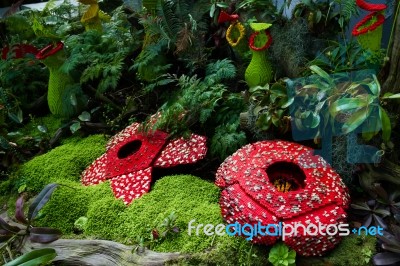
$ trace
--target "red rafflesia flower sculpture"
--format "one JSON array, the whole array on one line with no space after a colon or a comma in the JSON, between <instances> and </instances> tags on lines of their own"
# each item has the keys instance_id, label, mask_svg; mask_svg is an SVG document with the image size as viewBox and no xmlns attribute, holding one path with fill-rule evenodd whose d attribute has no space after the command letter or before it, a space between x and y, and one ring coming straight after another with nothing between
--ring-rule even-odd
<instances>
[{"instance_id":1,"label":"red rafflesia flower sculpture","mask_svg":"<svg viewBox=\"0 0 400 266\"><path fill-rule=\"evenodd\" d=\"M218 170L216 177L216 184L223 189L220 200L223 217L227 223L234 223L255 225L259 223L265 226L271 224L276 225L281 222L290 225L301 224L306 227L311 223L324 226L332 224L337 225L345 222L346 216L345 211L348 207L350 198L347 189L339 177L320 156L314 155L312 149L295 143L280 141L263 141L252 144L246 145L225 160ZM340 240L339 235L318 234L314 236L304 235L302 230L299 226L299 234L290 236L286 235L284 242L302 256L310 256L321 255L326 251L333 248ZM279 235L263 235L259 234L251 240L255 243L271 245L279 239Z\"/></svg>"},{"instance_id":2,"label":"red rafflesia flower sculpture","mask_svg":"<svg viewBox=\"0 0 400 266\"><path fill-rule=\"evenodd\" d=\"M85 185L94 185L110 179L112 189L116 198L122 199L126 204L150 191L151 175L153 167L167 168L181 164L186 164L193 163L203 158L206 154L207 150L205 137L200 135L192 134L189 139L180 138L169 140L167 132L157 131L153 133L145 133L140 131L140 124L134 123L113 137L106 146L107 152L93 162L82 174L82 178L81 182Z\"/></svg>"}]
</instances>

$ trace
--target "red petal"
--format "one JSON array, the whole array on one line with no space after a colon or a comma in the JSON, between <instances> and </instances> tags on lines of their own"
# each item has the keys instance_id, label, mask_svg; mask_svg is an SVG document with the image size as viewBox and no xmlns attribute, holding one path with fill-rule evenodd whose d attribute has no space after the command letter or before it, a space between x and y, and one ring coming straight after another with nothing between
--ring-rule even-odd
<instances>
[{"instance_id":1,"label":"red petal","mask_svg":"<svg viewBox=\"0 0 400 266\"><path fill-rule=\"evenodd\" d=\"M124 140L115 145L107 151L109 160L107 163L107 171L110 175L112 177L130 173L145 169L151 166L156 157L164 146L167 140L168 134L160 131L156 131L153 133L149 133L145 135L141 133L134 134L124 138Z\"/></svg>"},{"instance_id":2,"label":"red petal","mask_svg":"<svg viewBox=\"0 0 400 266\"><path fill-rule=\"evenodd\" d=\"M193 163L205 157L207 150L206 141L206 137L194 134L193 133L189 139L180 138L171 140L167 145L162 151L160 155L156 160L153 165L155 167L161 167L165 168L175 166L181 164L188 164Z\"/></svg>"},{"instance_id":3,"label":"red petal","mask_svg":"<svg viewBox=\"0 0 400 266\"><path fill-rule=\"evenodd\" d=\"M341 238L339 234L339 229L334 235L335 229L340 223L345 223L346 214L345 211L341 208L330 205L311 213L307 216L297 217L293 219L285 221L285 224L289 224L293 226L297 223L299 227L297 236L294 235L285 237L284 243L296 251L296 253L302 256L321 256L327 251L331 249L340 242ZM313 224L317 226L321 226L321 233L314 236L309 234L305 236L301 225L305 225L306 229L309 224ZM330 226L329 231L332 235L326 234L326 226ZM312 234L315 232L313 228L309 228Z\"/></svg>"},{"instance_id":4,"label":"red petal","mask_svg":"<svg viewBox=\"0 0 400 266\"><path fill-rule=\"evenodd\" d=\"M96 159L89 167L84 170L82 174L81 179L82 184L86 185L94 185L102 182L108 179L107 176L107 165L108 159L107 154L103 154L103 155Z\"/></svg>"},{"instance_id":5,"label":"red petal","mask_svg":"<svg viewBox=\"0 0 400 266\"><path fill-rule=\"evenodd\" d=\"M223 215L227 223L253 224L257 221L262 221L264 226L266 222L271 223L271 216L274 224L281 222L289 223L300 222L305 222L314 217L315 221L319 220L324 224L344 222L346 215L344 210L348 208L350 197L346 187L341 180L339 175L319 156L313 155L313 150L300 144L283 141L261 141L243 147L226 159L217 171L216 184L223 189L220 202ZM319 235L315 237L299 237L288 239L288 244L300 254L307 256L315 254L319 255L332 248L339 241L339 237L326 237ZM293 190L286 192L279 191L273 183L275 177L292 179L299 185ZM274 240L267 236L254 239L253 242L271 244ZM296 174L296 168L300 168L301 172Z\"/></svg>"},{"instance_id":6,"label":"red petal","mask_svg":"<svg viewBox=\"0 0 400 266\"><path fill-rule=\"evenodd\" d=\"M135 199L140 197L144 194L150 190L151 177L152 167L145 168L146 169L115 177L111 179L111 187L116 198L123 200L125 204L129 204Z\"/></svg>"},{"instance_id":7,"label":"red petal","mask_svg":"<svg viewBox=\"0 0 400 266\"><path fill-rule=\"evenodd\" d=\"M139 123L134 123L132 124L121 131L112 137L111 138L106 145L106 150L108 150L131 136L138 133L138 129L140 125Z\"/></svg>"}]
</instances>

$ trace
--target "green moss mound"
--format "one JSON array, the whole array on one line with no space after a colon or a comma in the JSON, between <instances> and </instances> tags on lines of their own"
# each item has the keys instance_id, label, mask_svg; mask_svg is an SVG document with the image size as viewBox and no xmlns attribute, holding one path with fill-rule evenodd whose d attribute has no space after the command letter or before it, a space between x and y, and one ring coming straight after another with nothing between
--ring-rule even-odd
<instances>
[{"instance_id":1,"label":"green moss mound","mask_svg":"<svg viewBox=\"0 0 400 266\"><path fill-rule=\"evenodd\" d=\"M24 164L14 176L16 179L16 186L26 186L27 191L40 192L43 187L49 183L57 182L63 184L68 184L72 181L76 182L79 181L81 172L98 157L105 152L105 147L106 139L101 135L93 135L83 139L72 139L62 146L57 147L45 154L34 158L28 162Z\"/></svg>"},{"instance_id":2,"label":"green moss mound","mask_svg":"<svg viewBox=\"0 0 400 266\"><path fill-rule=\"evenodd\" d=\"M108 182L93 186L84 187L79 181L81 172L105 151L106 139L99 134L83 139L71 138L61 146L24 164L18 172L13 174L17 181L26 186L27 190L38 193L46 184L53 182L63 184L55 190L50 200L40 212L35 225L53 227L62 230L64 238L95 238L111 240L131 245L141 244L160 252L179 252L190 254L190 257L172 262L179 265L267 265L268 247L253 245L242 238L226 236L208 236L201 230L199 235L188 235L188 223L194 219L193 225L204 224L210 224L215 225L223 223L218 202L220 193L219 189L212 183L190 175L177 175L164 177L156 181L151 191L127 206L120 200L115 199ZM375 252L375 238L359 237L350 236L345 238L338 247L321 260L317 260L315 265L327 263L334 265L363 265L351 263L365 261L366 257L362 250ZM163 222L172 212L177 216L174 225L180 229L178 233L171 233L164 237L152 239L152 230L160 229ZM79 235L74 234L74 222L81 217L88 217L83 233ZM356 254L362 254L356 259L348 256L348 250L361 250ZM5 190L10 187L10 183L2 183L1 189ZM299 265L304 265L299 258ZM138 239L145 240L139 244Z\"/></svg>"},{"instance_id":3,"label":"green moss mound","mask_svg":"<svg viewBox=\"0 0 400 266\"><path fill-rule=\"evenodd\" d=\"M228 265L240 261L255 260L254 265L264 265L266 257L262 247L253 246L244 239L227 236L207 236L202 232L197 236L188 234L188 223L195 218L194 225L202 223L216 225L223 222L218 202L219 198L219 189L213 184L194 176L186 175L176 175L162 178L156 182L151 192L132 202L129 206L125 206L122 201L114 198L108 181L96 186L85 187L77 184L73 187L62 186L57 189L48 203L41 212L37 225L59 228L69 237L73 237L74 223L79 217L86 216L88 220L82 237L105 239L121 242L127 244L139 244L136 239L141 238L149 241L146 245L152 249L161 252L180 252L194 254L191 258L179 262L179 264L190 264L207 263L222 265ZM177 215L174 224L180 229L179 233L170 234L157 240L150 240L151 231L156 228L160 228L160 224L173 212Z\"/></svg>"},{"instance_id":4,"label":"green moss mound","mask_svg":"<svg viewBox=\"0 0 400 266\"><path fill-rule=\"evenodd\" d=\"M133 202L121 216L123 222L116 233L124 237L133 237L136 235L145 235L160 224L173 212L177 215L176 224L180 228L180 233L173 237L165 239L156 245L154 250L165 252L175 251L190 252L198 252L207 249L213 244L211 242L219 239L203 235L197 236L193 235L189 236L187 231L188 223L195 218L195 224L211 224L216 225L223 222L220 212L220 208L218 203L219 197L219 189L213 184L200 179L197 177L185 175L178 175L165 177L157 181L151 193L146 194L141 198Z\"/></svg>"},{"instance_id":5,"label":"green moss mound","mask_svg":"<svg viewBox=\"0 0 400 266\"><path fill-rule=\"evenodd\" d=\"M71 183L67 186L63 185L57 188L53 193L50 200L41 211L35 223L36 226L47 226L61 230L64 236L72 235L74 231L74 223L78 218L86 215L92 202L108 199L120 204L120 206L125 207L122 202L116 201L113 195L108 182L107 182L94 186L84 186L78 183L75 184Z\"/></svg>"}]
</instances>

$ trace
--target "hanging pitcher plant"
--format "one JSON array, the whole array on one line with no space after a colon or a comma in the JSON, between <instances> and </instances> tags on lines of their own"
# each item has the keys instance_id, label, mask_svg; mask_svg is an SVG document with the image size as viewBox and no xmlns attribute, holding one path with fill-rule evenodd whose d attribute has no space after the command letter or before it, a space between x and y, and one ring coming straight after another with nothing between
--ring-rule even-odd
<instances>
[{"instance_id":1,"label":"hanging pitcher plant","mask_svg":"<svg viewBox=\"0 0 400 266\"><path fill-rule=\"evenodd\" d=\"M364 49L369 49L373 51L379 50L381 46L381 41L383 28L383 24L385 20L385 16L381 12L388 7L384 4L374 4L368 3L363 0L357 0L356 3L360 8L372 12L366 16L359 22L355 26L352 31L352 35L357 37L358 41Z\"/></svg>"},{"instance_id":2,"label":"hanging pitcher plant","mask_svg":"<svg viewBox=\"0 0 400 266\"><path fill-rule=\"evenodd\" d=\"M247 83L250 88L257 86L264 86L272 80L273 76L273 69L270 61L268 58L266 51L270 46L272 42L272 38L270 33L268 29L273 24L263 23L250 23L250 26L254 32L250 36L248 44L252 52L252 59L249 65L246 70L245 75L245 79Z\"/></svg>"},{"instance_id":3,"label":"hanging pitcher plant","mask_svg":"<svg viewBox=\"0 0 400 266\"><path fill-rule=\"evenodd\" d=\"M227 41L231 47L236 47L241 41L245 36L245 28L241 22L239 20L239 15L235 14L229 14L225 11L221 11L219 16L218 19L218 23L220 24L226 22L230 22L230 25L227 30L226 33L225 37Z\"/></svg>"}]
</instances>

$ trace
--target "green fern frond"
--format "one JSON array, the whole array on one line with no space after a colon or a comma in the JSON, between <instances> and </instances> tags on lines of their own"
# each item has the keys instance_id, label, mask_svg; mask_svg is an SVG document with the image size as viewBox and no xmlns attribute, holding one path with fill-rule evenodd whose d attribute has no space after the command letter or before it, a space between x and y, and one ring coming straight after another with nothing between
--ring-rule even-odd
<instances>
[{"instance_id":1,"label":"green fern frond","mask_svg":"<svg viewBox=\"0 0 400 266\"><path fill-rule=\"evenodd\" d=\"M224 60L219 60L213 63L208 64L206 68L206 74L205 83L208 84L218 83L226 79L231 79L235 77L236 75L236 69L232 61L227 59L222 59Z\"/></svg>"},{"instance_id":2,"label":"green fern frond","mask_svg":"<svg viewBox=\"0 0 400 266\"><path fill-rule=\"evenodd\" d=\"M160 23L161 29L162 27L164 37L168 39L169 40L168 44L168 48L170 47L170 43L173 42L174 43L176 39L177 34L182 26L182 20L181 22L176 14L175 15L174 8L174 2L171 0L158 0L157 5L157 14L160 18L161 17Z\"/></svg>"},{"instance_id":3,"label":"green fern frond","mask_svg":"<svg viewBox=\"0 0 400 266\"><path fill-rule=\"evenodd\" d=\"M245 133L239 129L239 122L229 124L224 124L219 126L215 129L215 133L211 140L211 144L210 149L211 155L216 156L221 160L223 160L238 149L247 143L247 141Z\"/></svg>"}]
</instances>

